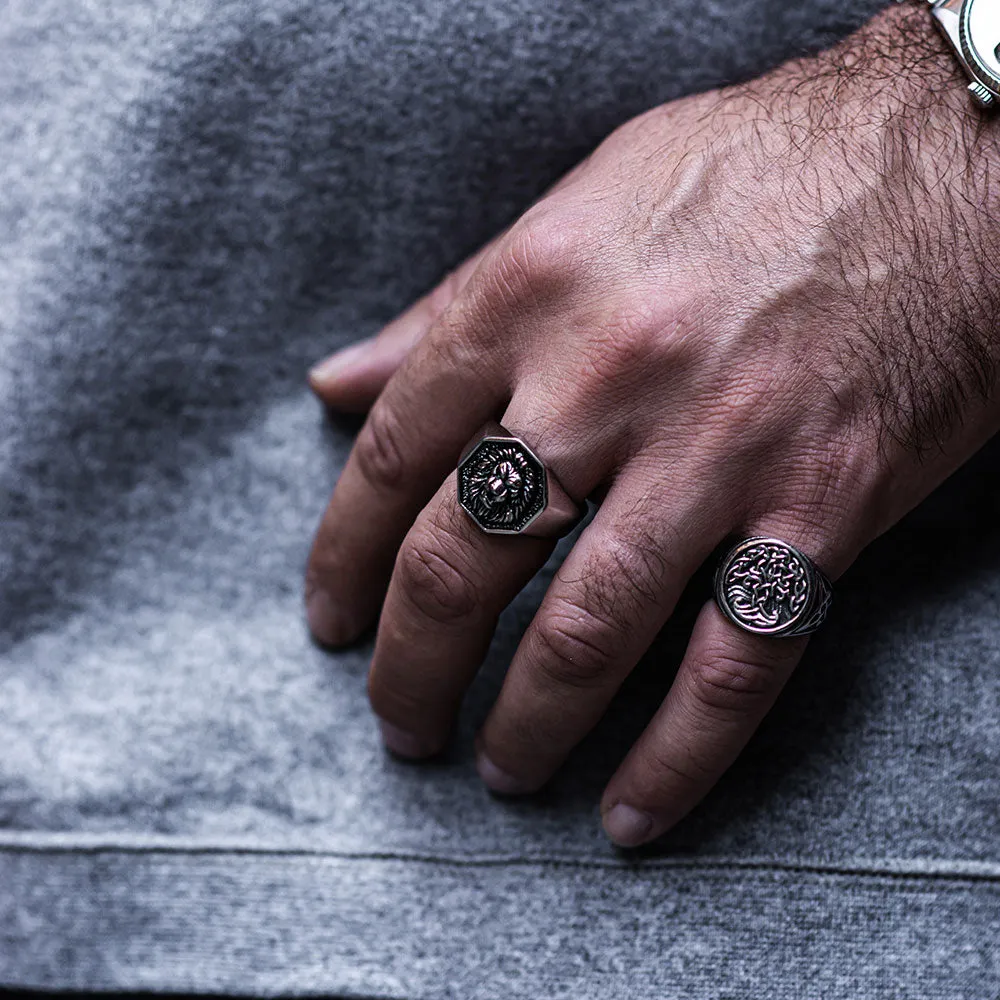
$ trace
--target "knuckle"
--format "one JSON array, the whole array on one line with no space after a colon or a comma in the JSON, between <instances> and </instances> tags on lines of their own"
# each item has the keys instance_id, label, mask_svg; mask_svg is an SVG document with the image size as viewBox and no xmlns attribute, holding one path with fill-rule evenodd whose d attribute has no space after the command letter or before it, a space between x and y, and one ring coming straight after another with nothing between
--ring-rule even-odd
<instances>
[{"instance_id":1,"label":"knuckle","mask_svg":"<svg viewBox=\"0 0 1000 1000\"><path fill-rule=\"evenodd\" d=\"M373 486L380 489L396 489L405 479L405 451L400 440L401 427L388 406L376 402L359 434L354 446L354 458L363 477Z\"/></svg>"},{"instance_id":2,"label":"knuckle","mask_svg":"<svg viewBox=\"0 0 1000 1000\"><path fill-rule=\"evenodd\" d=\"M758 662L749 661L724 649L716 648L698 657L690 666L689 679L694 696L701 707L716 713L728 715L756 710L762 703L769 702L779 685L775 669Z\"/></svg>"},{"instance_id":3,"label":"knuckle","mask_svg":"<svg viewBox=\"0 0 1000 1000\"><path fill-rule=\"evenodd\" d=\"M577 687L591 687L604 683L609 676L617 676L628 662L632 644L628 637L648 616L652 609L668 606L672 600L674 569L652 533L634 530L630 536L616 534L591 552L575 578L561 577L560 583L571 588L576 596L561 595L552 599L536 626L535 635L541 653L539 667L553 683Z\"/></svg>"},{"instance_id":4,"label":"knuckle","mask_svg":"<svg viewBox=\"0 0 1000 1000\"><path fill-rule=\"evenodd\" d=\"M439 530L433 533L426 531L413 537L400 551L396 569L398 581L411 605L423 616L438 624L447 624L466 618L475 613L480 604L478 589L473 576L459 553L460 547L449 543L447 534Z\"/></svg>"},{"instance_id":5,"label":"knuckle","mask_svg":"<svg viewBox=\"0 0 1000 1000\"><path fill-rule=\"evenodd\" d=\"M716 409L717 418L731 440L745 443L753 449L758 447L762 435L766 437L771 433L774 412L781 412L774 402L784 397L783 393L768 380L743 374L726 387L725 391L719 395Z\"/></svg>"},{"instance_id":6,"label":"knuckle","mask_svg":"<svg viewBox=\"0 0 1000 1000\"><path fill-rule=\"evenodd\" d=\"M639 624L652 608L663 608L671 603L673 586L678 574L667 553L667 548L660 536L663 531L643 528L637 515L636 522L627 529L610 534L599 547L592 549L576 577L565 581L581 591L581 605L590 609L590 614L605 622L617 622L619 631Z\"/></svg>"},{"instance_id":7,"label":"knuckle","mask_svg":"<svg viewBox=\"0 0 1000 1000\"><path fill-rule=\"evenodd\" d=\"M456 298L440 316L422 345L425 355L425 363L434 370L447 372L479 370L485 367L496 373L502 362L506 340L506 327L496 309L484 306L483 298L475 296Z\"/></svg>"},{"instance_id":8,"label":"knuckle","mask_svg":"<svg viewBox=\"0 0 1000 1000\"><path fill-rule=\"evenodd\" d=\"M690 321L682 309L672 305L667 308L641 297L631 296L621 301L602 304L596 312L587 316L581 341L580 362L574 374L580 402L585 407L592 406L594 398L636 411L632 421L647 420L635 406L637 395L661 393L665 371L677 385L687 380L700 362L698 341L686 331Z\"/></svg>"},{"instance_id":9,"label":"knuckle","mask_svg":"<svg viewBox=\"0 0 1000 1000\"><path fill-rule=\"evenodd\" d=\"M494 289L505 304L518 305L526 298L530 301L547 298L564 290L572 283L577 272L579 238L572 226L562 224L555 216L530 212L515 226L494 257L491 275Z\"/></svg>"},{"instance_id":10,"label":"knuckle","mask_svg":"<svg viewBox=\"0 0 1000 1000\"><path fill-rule=\"evenodd\" d=\"M761 498L768 509L767 518L789 526L786 530L801 539L801 547L823 564L833 555L839 561L852 546L858 551L880 531L887 518L885 512L891 503L892 475L884 475L864 450L834 437L798 448L779 468L779 474L773 478L784 481Z\"/></svg>"},{"instance_id":11,"label":"knuckle","mask_svg":"<svg viewBox=\"0 0 1000 1000\"><path fill-rule=\"evenodd\" d=\"M736 458L744 462L759 461L762 454L782 454L798 449L798 435L807 423L804 419L798 386L778 364L770 368L758 364L726 376L712 385L711 398L705 397L703 401L707 423L715 429L720 439Z\"/></svg>"},{"instance_id":12,"label":"knuckle","mask_svg":"<svg viewBox=\"0 0 1000 1000\"><path fill-rule=\"evenodd\" d=\"M630 299L627 303L610 308L593 327L593 333L586 347L587 372L599 381L619 385L623 375L640 376L647 371L651 374L662 371L661 356L670 343L669 335L658 326L657 319L651 303Z\"/></svg>"},{"instance_id":13,"label":"knuckle","mask_svg":"<svg viewBox=\"0 0 1000 1000\"><path fill-rule=\"evenodd\" d=\"M595 566L591 577L593 586L599 580L604 581L599 589L605 594L605 600L614 601L620 614L622 603L626 604L633 615L646 607L660 605L679 574L667 555L667 549L659 535L635 523L627 535L618 533L603 547L601 559L607 564Z\"/></svg>"},{"instance_id":14,"label":"knuckle","mask_svg":"<svg viewBox=\"0 0 1000 1000\"><path fill-rule=\"evenodd\" d=\"M602 619L589 610L567 601L563 601L541 619L535 631L535 639L541 654L538 660L539 669L548 681L558 686L587 689L598 686L605 681L615 664L621 645L619 630L612 622Z\"/></svg>"}]
</instances>

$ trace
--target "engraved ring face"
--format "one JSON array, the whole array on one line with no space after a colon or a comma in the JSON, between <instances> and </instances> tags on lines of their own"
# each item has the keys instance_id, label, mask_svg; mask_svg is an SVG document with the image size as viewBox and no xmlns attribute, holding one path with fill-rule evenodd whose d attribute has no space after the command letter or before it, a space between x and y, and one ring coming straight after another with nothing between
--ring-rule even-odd
<instances>
[{"instance_id":1,"label":"engraved ring face","mask_svg":"<svg viewBox=\"0 0 1000 1000\"><path fill-rule=\"evenodd\" d=\"M807 559L791 546L776 539L752 538L739 544L729 553L720 567L716 585L716 595L722 611L742 628L758 634L777 635L794 630L812 604L813 570Z\"/></svg>"},{"instance_id":2,"label":"engraved ring face","mask_svg":"<svg viewBox=\"0 0 1000 1000\"><path fill-rule=\"evenodd\" d=\"M525 530L545 508L547 502L546 473L543 465L520 439L488 437L478 443L458 467L458 498L460 504L482 530L489 533L516 534Z\"/></svg>"}]
</instances>

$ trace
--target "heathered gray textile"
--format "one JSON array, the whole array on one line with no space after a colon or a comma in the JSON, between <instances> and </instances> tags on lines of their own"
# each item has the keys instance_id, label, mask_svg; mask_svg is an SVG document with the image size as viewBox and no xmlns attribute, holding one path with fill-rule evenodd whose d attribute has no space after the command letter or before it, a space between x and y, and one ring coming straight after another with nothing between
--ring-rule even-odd
<instances>
[{"instance_id":1,"label":"heathered gray textile","mask_svg":"<svg viewBox=\"0 0 1000 1000\"><path fill-rule=\"evenodd\" d=\"M696 579L675 619L604 721L546 792L527 802L492 799L475 777L470 742L544 586L546 574L508 611L447 759L424 767L393 761L381 750L363 692L370 643L333 656L310 644L300 612L301 573L312 531L357 425L326 421L302 381L308 365L335 347L372 332L511 219L620 121L678 94L746 76L846 33L880 5L823 0L277 0L267 3L194 0L6 0L0 10L0 986L83 990L158 990L408 998L950 998L996 1000L1000 990L1000 449L995 442L859 562L838 586L834 614L758 738L703 806L654 851L624 856L601 836L596 806L602 785L667 688L708 580Z\"/></svg>"}]
</instances>

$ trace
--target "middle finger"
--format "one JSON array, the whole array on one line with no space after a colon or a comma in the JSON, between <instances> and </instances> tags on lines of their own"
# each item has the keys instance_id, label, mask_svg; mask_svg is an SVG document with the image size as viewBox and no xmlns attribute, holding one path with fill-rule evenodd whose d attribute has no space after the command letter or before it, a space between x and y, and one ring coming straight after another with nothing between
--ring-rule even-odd
<instances>
[{"instance_id":1,"label":"middle finger","mask_svg":"<svg viewBox=\"0 0 1000 1000\"><path fill-rule=\"evenodd\" d=\"M465 690L485 656L500 613L548 559L555 541L525 536L501 537L482 534L458 504L455 476L450 476L415 522L400 549L382 611L369 678L369 695L388 749L407 757L427 757L440 751L448 739L454 717Z\"/></svg>"},{"instance_id":2,"label":"middle finger","mask_svg":"<svg viewBox=\"0 0 1000 1000\"><path fill-rule=\"evenodd\" d=\"M481 776L493 790L511 795L534 791L547 782L572 749L600 719L614 695L670 615L684 585L725 531L713 497L701 489L670 488L648 470L624 469L596 515L555 576L514 657L500 693L477 739L477 764Z\"/></svg>"},{"instance_id":3,"label":"middle finger","mask_svg":"<svg viewBox=\"0 0 1000 1000\"><path fill-rule=\"evenodd\" d=\"M373 707L382 722L384 738L390 749L405 756L420 757L436 754L444 745L463 694L479 666L489 646L500 613L543 565L554 549L554 540L527 536L491 535L481 531L458 504L456 477L451 474L419 517L404 541L397 558L381 616L369 681L369 692ZM578 499L591 493L603 475L608 447L584 442L556 459L555 467L576 471L564 477L556 472L566 490ZM527 413L516 397L504 417L512 434L521 426L531 426L537 439L557 447L555 433L541 430L541 422L528 414L546 408L529 405Z\"/></svg>"}]
</instances>

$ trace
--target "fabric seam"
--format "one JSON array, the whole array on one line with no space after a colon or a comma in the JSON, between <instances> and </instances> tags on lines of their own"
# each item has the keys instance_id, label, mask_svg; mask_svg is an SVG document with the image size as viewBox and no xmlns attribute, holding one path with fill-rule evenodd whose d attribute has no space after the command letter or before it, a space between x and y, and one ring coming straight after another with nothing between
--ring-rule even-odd
<instances>
[{"instance_id":1,"label":"fabric seam","mask_svg":"<svg viewBox=\"0 0 1000 1000\"><path fill-rule=\"evenodd\" d=\"M818 876L1000 884L1000 866L982 862L927 860L914 865L912 861L857 863L831 863L800 860L716 856L696 858L600 858L565 855L450 855L427 852L387 851L353 851L303 847L245 846L218 844L131 844L104 842L58 843L32 842L0 844L0 854L120 856L226 857L400 863L470 868L534 867L603 870L634 874L650 871L736 871L754 874L806 874Z\"/></svg>"}]
</instances>

